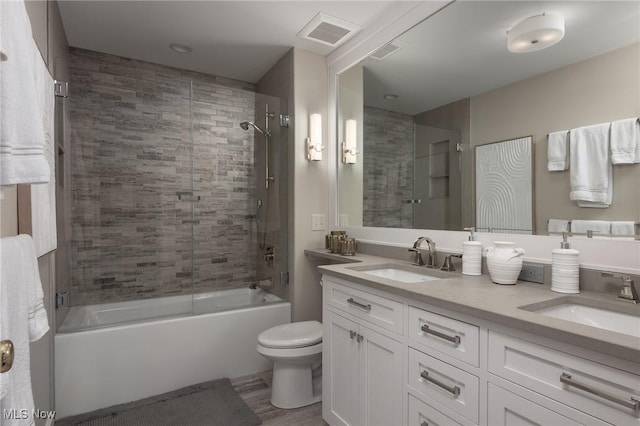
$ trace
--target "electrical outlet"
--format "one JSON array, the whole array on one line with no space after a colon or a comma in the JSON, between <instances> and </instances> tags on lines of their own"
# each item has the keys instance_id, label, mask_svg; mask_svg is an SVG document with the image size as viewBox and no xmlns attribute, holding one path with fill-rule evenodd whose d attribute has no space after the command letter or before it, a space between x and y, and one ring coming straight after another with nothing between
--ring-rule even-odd
<instances>
[{"instance_id":1,"label":"electrical outlet","mask_svg":"<svg viewBox=\"0 0 640 426\"><path fill-rule=\"evenodd\" d=\"M311 217L311 230L314 231L322 231L326 229L326 216L323 214L312 214Z\"/></svg>"},{"instance_id":2,"label":"electrical outlet","mask_svg":"<svg viewBox=\"0 0 640 426\"><path fill-rule=\"evenodd\" d=\"M519 280L532 282L537 283L544 284L544 265L523 264L522 269L518 278Z\"/></svg>"}]
</instances>

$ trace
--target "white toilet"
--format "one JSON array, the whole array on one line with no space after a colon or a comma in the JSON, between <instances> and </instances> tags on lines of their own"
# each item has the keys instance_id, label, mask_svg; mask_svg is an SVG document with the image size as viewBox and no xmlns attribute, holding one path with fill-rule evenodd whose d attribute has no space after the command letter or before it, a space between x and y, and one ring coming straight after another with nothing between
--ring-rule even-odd
<instances>
[{"instance_id":1,"label":"white toilet","mask_svg":"<svg viewBox=\"0 0 640 426\"><path fill-rule=\"evenodd\" d=\"M321 365L322 353L322 324L317 321L306 321L281 325L269 329L261 333L258 337L257 351L262 355L274 361L271 403L278 408L290 409L312 404L321 400L321 377L318 373Z\"/></svg>"}]
</instances>

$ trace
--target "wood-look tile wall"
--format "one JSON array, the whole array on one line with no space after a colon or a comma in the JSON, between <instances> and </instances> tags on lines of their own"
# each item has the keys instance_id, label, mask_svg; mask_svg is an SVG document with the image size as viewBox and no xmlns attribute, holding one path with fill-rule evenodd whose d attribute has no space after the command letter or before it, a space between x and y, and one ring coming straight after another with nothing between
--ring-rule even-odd
<instances>
[{"instance_id":1,"label":"wood-look tile wall","mask_svg":"<svg viewBox=\"0 0 640 426\"><path fill-rule=\"evenodd\" d=\"M72 49L70 90L72 142L72 269L71 304L81 305L202 292L248 286L255 278L255 239L251 224L255 186L253 166L253 134L238 127L241 121L252 120L254 115L254 86L249 83L196 73L80 49Z\"/></svg>"},{"instance_id":2,"label":"wood-look tile wall","mask_svg":"<svg viewBox=\"0 0 640 426\"><path fill-rule=\"evenodd\" d=\"M364 172L363 205L363 226L412 228L412 205L404 202L413 198L413 146L414 132L413 117L408 115L376 108L364 106L363 165Z\"/></svg>"}]
</instances>

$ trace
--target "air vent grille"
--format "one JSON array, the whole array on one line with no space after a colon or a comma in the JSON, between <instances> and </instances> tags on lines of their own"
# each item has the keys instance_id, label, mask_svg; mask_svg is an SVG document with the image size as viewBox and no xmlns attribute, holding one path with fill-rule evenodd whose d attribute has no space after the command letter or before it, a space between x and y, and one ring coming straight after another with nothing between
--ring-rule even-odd
<instances>
[{"instance_id":1,"label":"air vent grille","mask_svg":"<svg viewBox=\"0 0 640 426\"><path fill-rule=\"evenodd\" d=\"M394 40L394 41L383 46L376 50L370 57L377 60L382 60L396 52L401 48L406 46L409 44L401 40Z\"/></svg>"},{"instance_id":2,"label":"air vent grille","mask_svg":"<svg viewBox=\"0 0 640 426\"><path fill-rule=\"evenodd\" d=\"M335 17L330 16L322 13L318 13L298 34L298 37L317 42L330 46L335 47L352 37L360 28L356 25Z\"/></svg>"}]
</instances>

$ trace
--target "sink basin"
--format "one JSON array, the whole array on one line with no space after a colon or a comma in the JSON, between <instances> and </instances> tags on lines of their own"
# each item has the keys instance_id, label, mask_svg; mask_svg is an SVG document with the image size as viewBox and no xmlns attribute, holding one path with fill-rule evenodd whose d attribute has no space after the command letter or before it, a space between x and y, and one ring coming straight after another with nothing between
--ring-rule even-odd
<instances>
[{"instance_id":1,"label":"sink basin","mask_svg":"<svg viewBox=\"0 0 640 426\"><path fill-rule=\"evenodd\" d=\"M376 265L355 267L349 268L363 273L374 276L388 279L405 283L412 283L425 282L435 280L440 280L444 278L448 278L447 274L439 271L429 270L422 270L425 268L414 267L399 265Z\"/></svg>"},{"instance_id":2,"label":"sink basin","mask_svg":"<svg viewBox=\"0 0 640 426\"><path fill-rule=\"evenodd\" d=\"M594 306L588 306L595 304L594 301L589 301L589 305L580 303L584 301L579 301L568 299L556 304L539 306L541 304L521 308L548 316L574 322L602 329L616 332L626 334L631 336L640 337L640 306L625 305L621 301L619 306L608 306L605 308ZM635 308L636 314L620 311L632 310L628 308Z\"/></svg>"}]
</instances>

